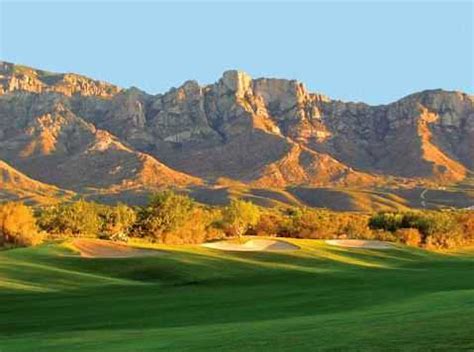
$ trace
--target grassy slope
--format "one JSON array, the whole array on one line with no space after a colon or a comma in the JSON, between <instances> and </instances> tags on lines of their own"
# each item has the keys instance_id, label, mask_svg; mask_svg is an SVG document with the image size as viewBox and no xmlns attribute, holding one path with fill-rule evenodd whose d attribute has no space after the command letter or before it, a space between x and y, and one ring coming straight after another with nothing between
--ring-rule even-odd
<instances>
[{"instance_id":1,"label":"grassy slope","mask_svg":"<svg viewBox=\"0 0 474 352\"><path fill-rule=\"evenodd\" d=\"M298 187L290 187L286 189L260 189L241 186L233 186L228 188L212 189L203 187L194 189L190 193L197 201L214 205L226 205L231 197L243 198L262 206L268 207L286 205L294 205L327 208L338 211L354 211L365 212L407 210L411 208L424 208L420 195L426 188L393 189L387 188L379 188L373 189L332 187L334 188ZM433 209L448 207L457 207L462 208L474 205L474 188L467 188L466 183L460 186L456 185L445 189L428 189L425 195L426 208Z\"/></svg>"},{"instance_id":2,"label":"grassy slope","mask_svg":"<svg viewBox=\"0 0 474 352\"><path fill-rule=\"evenodd\" d=\"M246 350L300 351L334 349L367 351L382 350L474 349L473 325L474 307L473 252L445 255L404 248L389 251L337 249L312 240L294 240L303 250L290 253L227 253L196 247L160 247L170 252L159 257L122 259L83 259L71 256L68 249L54 245L0 252L0 348L2 352L41 351L225 351Z\"/></svg>"}]
</instances>

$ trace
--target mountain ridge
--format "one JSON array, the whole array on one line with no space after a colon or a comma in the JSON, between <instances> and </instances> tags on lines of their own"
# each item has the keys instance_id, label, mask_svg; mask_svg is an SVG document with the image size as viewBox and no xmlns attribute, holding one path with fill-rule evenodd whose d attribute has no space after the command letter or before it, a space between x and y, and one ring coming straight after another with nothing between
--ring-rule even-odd
<instances>
[{"instance_id":1,"label":"mountain ridge","mask_svg":"<svg viewBox=\"0 0 474 352\"><path fill-rule=\"evenodd\" d=\"M63 199L69 199L75 195L73 191L64 190L52 185L46 184L32 179L1 160L0 161L0 198L10 200L21 200L26 202L39 203L53 203Z\"/></svg>"},{"instance_id":2,"label":"mountain ridge","mask_svg":"<svg viewBox=\"0 0 474 352\"><path fill-rule=\"evenodd\" d=\"M332 99L322 94L309 92L301 81L273 78L253 78L241 71L229 70L215 83L201 86L195 81L189 81L162 94L152 95L135 88L126 89L79 75L49 73L0 61L0 158L36 179L78 191L92 187L104 189L177 186L212 184L224 178L263 188L282 188L290 186L392 186L443 185L461 181L474 170L474 96L457 91L427 90L411 94L390 104L374 105ZM121 166L127 169L114 175L114 169ZM41 165L47 162L48 172L41 171ZM131 173L146 166L148 171Z\"/></svg>"}]
</instances>

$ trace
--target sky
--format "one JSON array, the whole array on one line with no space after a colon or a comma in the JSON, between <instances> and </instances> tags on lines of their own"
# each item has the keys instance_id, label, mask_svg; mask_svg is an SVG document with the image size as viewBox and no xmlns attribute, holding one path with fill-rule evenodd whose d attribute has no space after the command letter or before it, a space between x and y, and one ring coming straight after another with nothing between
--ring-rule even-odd
<instances>
[{"instance_id":1,"label":"sky","mask_svg":"<svg viewBox=\"0 0 474 352\"><path fill-rule=\"evenodd\" d=\"M31 2L0 0L0 59L56 72L75 72L126 87L135 86L153 94L162 93L192 78L205 85L217 81L226 69L240 69L255 77L272 77L294 79L304 82L308 89L342 100L363 101L372 104L388 103L411 93L426 89L459 90L474 94L474 1L345 1L263 1L259 2L139 1L35 1Z\"/></svg>"}]
</instances>

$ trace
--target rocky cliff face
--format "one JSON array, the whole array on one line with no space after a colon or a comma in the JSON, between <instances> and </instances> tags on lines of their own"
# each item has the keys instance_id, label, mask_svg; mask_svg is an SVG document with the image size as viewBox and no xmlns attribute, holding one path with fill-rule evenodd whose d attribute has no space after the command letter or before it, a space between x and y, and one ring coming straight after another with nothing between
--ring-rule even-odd
<instances>
[{"instance_id":1,"label":"rocky cliff face","mask_svg":"<svg viewBox=\"0 0 474 352\"><path fill-rule=\"evenodd\" d=\"M192 80L164 94L153 96L134 88L125 90L80 76L53 74L3 63L0 74L0 157L30 175L66 187L107 187L114 185L149 183L186 185L200 182L198 178L211 182L223 177L263 186L282 187L290 185L343 185L382 184L394 179L405 182L428 182L443 183L461 180L474 166L474 97L459 92L427 91L411 95L392 104L379 106L333 100L323 95L309 92L301 82L281 79L254 79L240 71L228 71L214 84L203 86Z\"/></svg>"},{"instance_id":2,"label":"rocky cliff face","mask_svg":"<svg viewBox=\"0 0 474 352\"><path fill-rule=\"evenodd\" d=\"M40 70L36 70L25 66L16 65L5 62L0 62L0 95L10 92L19 91L24 91L38 93L55 92L70 96L76 95L83 96L93 96L105 98L110 98L122 90L118 87L104 82L93 80L83 76L75 74L58 74Z\"/></svg>"},{"instance_id":3,"label":"rocky cliff face","mask_svg":"<svg viewBox=\"0 0 474 352\"><path fill-rule=\"evenodd\" d=\"M90 188L117 189L129 189L143 186L158 187L171 184L179 186L200 183L198 179L170 169L151 156L135 150L124 144L115 136L76 115L69 99L61 94L53 93L32 94L23 92L15 94L8 94L0 97L0 158L6 161L19 170L40 181L54 184L60 187L82 191Z\"/></svg>"}]
</instances>

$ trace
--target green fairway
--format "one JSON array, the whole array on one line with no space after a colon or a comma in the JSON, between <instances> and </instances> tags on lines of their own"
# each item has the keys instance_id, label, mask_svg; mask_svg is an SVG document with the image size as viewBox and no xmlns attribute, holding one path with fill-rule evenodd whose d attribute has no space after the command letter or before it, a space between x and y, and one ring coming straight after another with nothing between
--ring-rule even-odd
<instances>
[{"instance_id":1,"label":"green fairway","mask_svg":"<svg viewBox=\"0 0 474 352\"><path fill-rule=\"evenodd\" d=\"M268 351L314 351L323 350L385 351L474 350L474 252L443 254L405 247L398 247L392 250L346 249L328 246L321 241L309 240L288 240L302 248L298 251L274 253L226 252L194 246L159 246L165 253L152 257L112 259L91 259L76 257L72 251L58 244L0 252L0 352L43 351Z\"/></svg>"}]
</instances>

